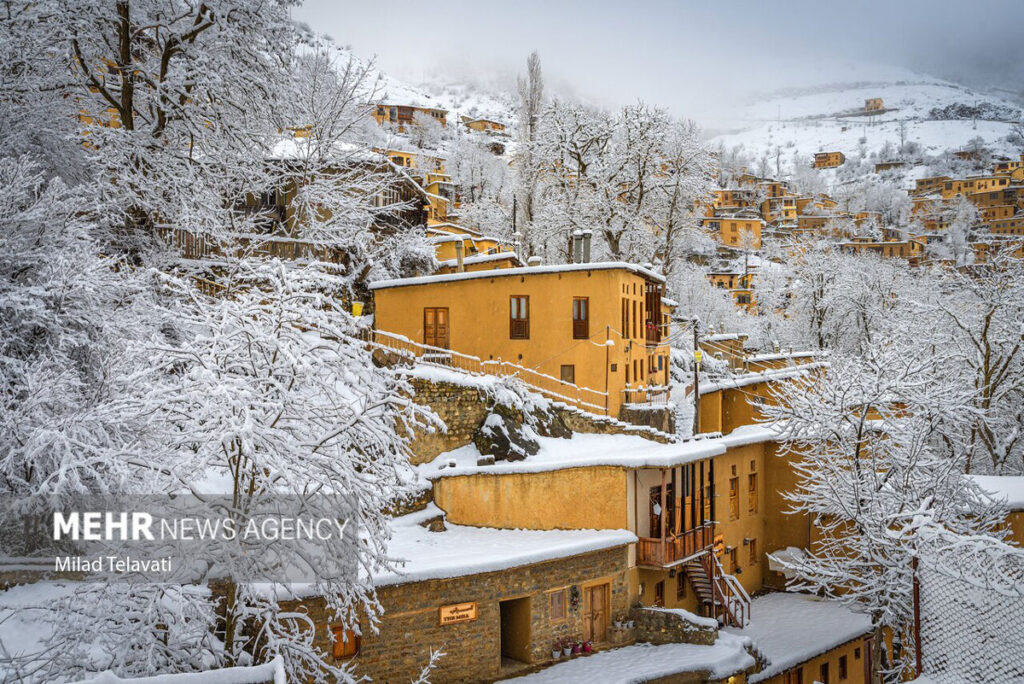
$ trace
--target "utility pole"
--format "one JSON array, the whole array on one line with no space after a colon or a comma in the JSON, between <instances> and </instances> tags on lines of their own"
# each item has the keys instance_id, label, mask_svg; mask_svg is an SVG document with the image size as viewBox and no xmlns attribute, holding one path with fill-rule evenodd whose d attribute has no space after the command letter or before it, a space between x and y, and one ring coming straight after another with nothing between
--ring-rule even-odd
<instances>
[{"instance_id":1,"label":"utility pole","mask_svg":"<svg viewBox=\"0 0 1024 684\"><path fill-rule=\"evenodd\" d=\"M698 320L695 316L691 321L692 326L694 351L693 354L694 362L693 367L694 389L694 424L693 435L699 434L700 430L700 403L699 380L699 369L702 356L702 352L699 345Z\"/></svg>"}]
</instances>

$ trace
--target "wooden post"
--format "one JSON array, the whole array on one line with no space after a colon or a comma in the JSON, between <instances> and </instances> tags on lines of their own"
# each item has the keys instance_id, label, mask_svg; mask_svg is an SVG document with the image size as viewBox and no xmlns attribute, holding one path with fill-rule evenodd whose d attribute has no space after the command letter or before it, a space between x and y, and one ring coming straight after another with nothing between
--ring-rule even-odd
<instances>
[{"instance_id":1,"label":"wooden post","mask_svg":"<svg viewBox=\"0 0 1024 684\"><path fill-rule=\"evenodd\" d=\"M663 565L666 561L666 520L667 516L666 503L666 471L663 467L661 470L660 504L661 510L659 518L660 522L661 548L661 558Z\"/></svg>"}]
</instances>

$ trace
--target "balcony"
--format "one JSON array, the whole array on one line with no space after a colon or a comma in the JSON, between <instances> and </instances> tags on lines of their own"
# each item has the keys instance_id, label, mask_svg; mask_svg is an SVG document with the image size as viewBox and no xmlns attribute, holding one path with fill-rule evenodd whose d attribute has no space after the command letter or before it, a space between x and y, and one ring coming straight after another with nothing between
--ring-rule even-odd
<instances>
[{"instance_id":1,"label":"balcony","mask_svg":"<svg viewBox=\"0 0 1024 684\"><path fill-rule=\"evenodd\" d=\"M714 523L709 523L676 535L671 535L665 539L640 537L637 546L637 564L641 566L664 568L679 565L713 545L714 541Z\"/></svg>"}]
</instances>

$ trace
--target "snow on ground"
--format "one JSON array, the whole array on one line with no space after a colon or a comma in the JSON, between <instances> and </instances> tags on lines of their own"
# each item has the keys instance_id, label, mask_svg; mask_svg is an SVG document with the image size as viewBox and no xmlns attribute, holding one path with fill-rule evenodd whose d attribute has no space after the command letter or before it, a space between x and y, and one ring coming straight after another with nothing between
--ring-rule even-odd
<instances>
[{"instance_id":1,"label":"snow on ground","mask_svg":"<svg viewBox=\"0 0 1024 684\"><path fill-rule=\"evenodd\" d=\"M841 151L849 158L856 158L863 137L866 153L877 152L887 143L900 145L900 121L905 120L905 141L918 143L924 152L931 154L960 149L972 138L979 136L998 154L1015 154L1015 148L1005 141L1011 123L999 120L930 120L931 110L957 105L992 104L1007 114L1020 113L1020 106L1001 97L977 92L965 87L928 76L900 70L876 70L864 65L859 71L839 75L830 80L822 74L818 85L768 94L748 106L739 108L734 117L719 124L735 130L713 138L712 143L722 143L727 148L740 146L756 159L768 154L773 166L776 149L781 151L781 166L788 169L795 151L805 161L819 151ZM862 111L865 99L881 96L887 111L871 117L843 115ZM830 180L835 171L820 172Z\"/></svg>"},{"instance_id":2,"label":"snow on ground","mask_svg":"<svg viewBox=\"0 0 1024 684\"><path fill-rule=\"evenodd\" d=\"M442 454L431 462L417 466L422 476L428 479L476 474L538 473L577 467L618 466L635 468L646 467L669 467L707 458L724 453L727 446L719 440L709 439L662 444L636 436L576 433L569 439L537 437L540 447L538 454L519 461L498 461L490 465L476 465L481 456L475 445L470 444Z\"/></svg>"},{"instance_id":3,"label":"snow on ground","mask_svg":"<svg viewBox=\"0 0 1024 684\"><path fill-rule=\"evenodd\" d=\"M968 475L984 492L990 494L992 499L1002 501L1012 510L1024 510L1024 476L998 476Z\"/></svg>"},{"instance_id":4,"label":"snow on ground","mask_svg":"<svg viewBox=\"0 0 1024 684\"><path fill-rule=\"evenodd\" d=\"M278 656L271 661L262 665L225 668L194 673L168 674L137 678L120 678L109 671L91 679L85 680L81 684L262 684L266 682L274 682L274 684L286 684L283 662Z\"/></svg>"},{"instance_id":5,"label":"snow on ground","mask_svg":"<svg viewBox=\"0 0 1024 684\"><path fill-rule=\"evenodd\" d=\"M871 630L870 617L855 612L837 602L801 594L778 592L754 598L751 607L751 624L744 629L724 628L727 633L750 638L771 663L765 669L751 676L748 681L752 683L766 680L822 653L854 639Z\"/></svg>"},{"instance_id":6,"label":"snow on ground","mask_svg":"<svg viewBox=\"0 0 1024 684\"><path fill-rule=\"evenodd\" d=\"M554 665L540 672L508 680L525 684L626 684L645 681L678 673L706 671L710 679L724 679L751 667L756 663L744 647L746 640L726 634L720 634L715 644L709 646L688 644L670 644L662 645L638 644L609 650Z\"/></svg>"},{"instance_id":7,"label":"snow on ground","mask_svg":"<svg viewBox=\"0 0 1024 684\"><path fill-rule=\"evenodd\" d=\"M445 532L432 532L421 526L420 522L442 514L440 509L431 503L425 510L397 518L392 522L393 536L388 546L389 556L397 561L404 561L397 572L379 574L374 577L374 584L380 586L432 579L456 577L521 566L624 545L636 541L636 535L624 530L561 530L543 531L484 528L447 524Z\"/></svg>"},{"instance_id":8,"label":"snow on ground","mask_svg":"<svg viewBox=\"0 0 1024 684\"><path fill-rule=\"evenodd\" d=\"M14 586L0 593L0 680L7 681L20 679L19 675L9 670L10 660L17 659L39 652L44 648L44 641L52 635L52 623L39 618L45 607L74 593L75 582L41 582L33 584Z\"/></svg>"}]
</instances>

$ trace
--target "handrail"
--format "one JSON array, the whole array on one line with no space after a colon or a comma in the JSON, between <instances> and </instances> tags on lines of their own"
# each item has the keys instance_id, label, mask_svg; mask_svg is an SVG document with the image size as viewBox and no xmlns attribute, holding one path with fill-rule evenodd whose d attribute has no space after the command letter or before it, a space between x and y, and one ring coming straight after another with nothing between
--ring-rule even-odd
<instances>
[{"instance_id":1,"label":"handrail","mask_svg":"<svg viewBox=\"0 0 1024 684\"><path fill-rule=\"evenodd\" d=\"M536 370L501 360L483 360L478 357L449 349L415 342L401 335L381 330L366 329L361 334L362 340L374 347L412 357L419 363L451 369L476 375L488 375L513 378L519 380L540 393L553 399L571 404L588 412L608 415L608 393L567 382Z\"/></svg>"},{"instance_id":2,"label":"handrail","mask_svg":"<svg viewBox=\"0 0 1024 684\"><path fill-rule=\"evenodd\" d=\"M749 622L751 602L750 596L734 576L726 573L715 553L711 552L707 554L708 559L709 575L712 579L712 586L715 601L720 603L722 608L735 626L742 628Z\"/></svg>"}]
</instances>

